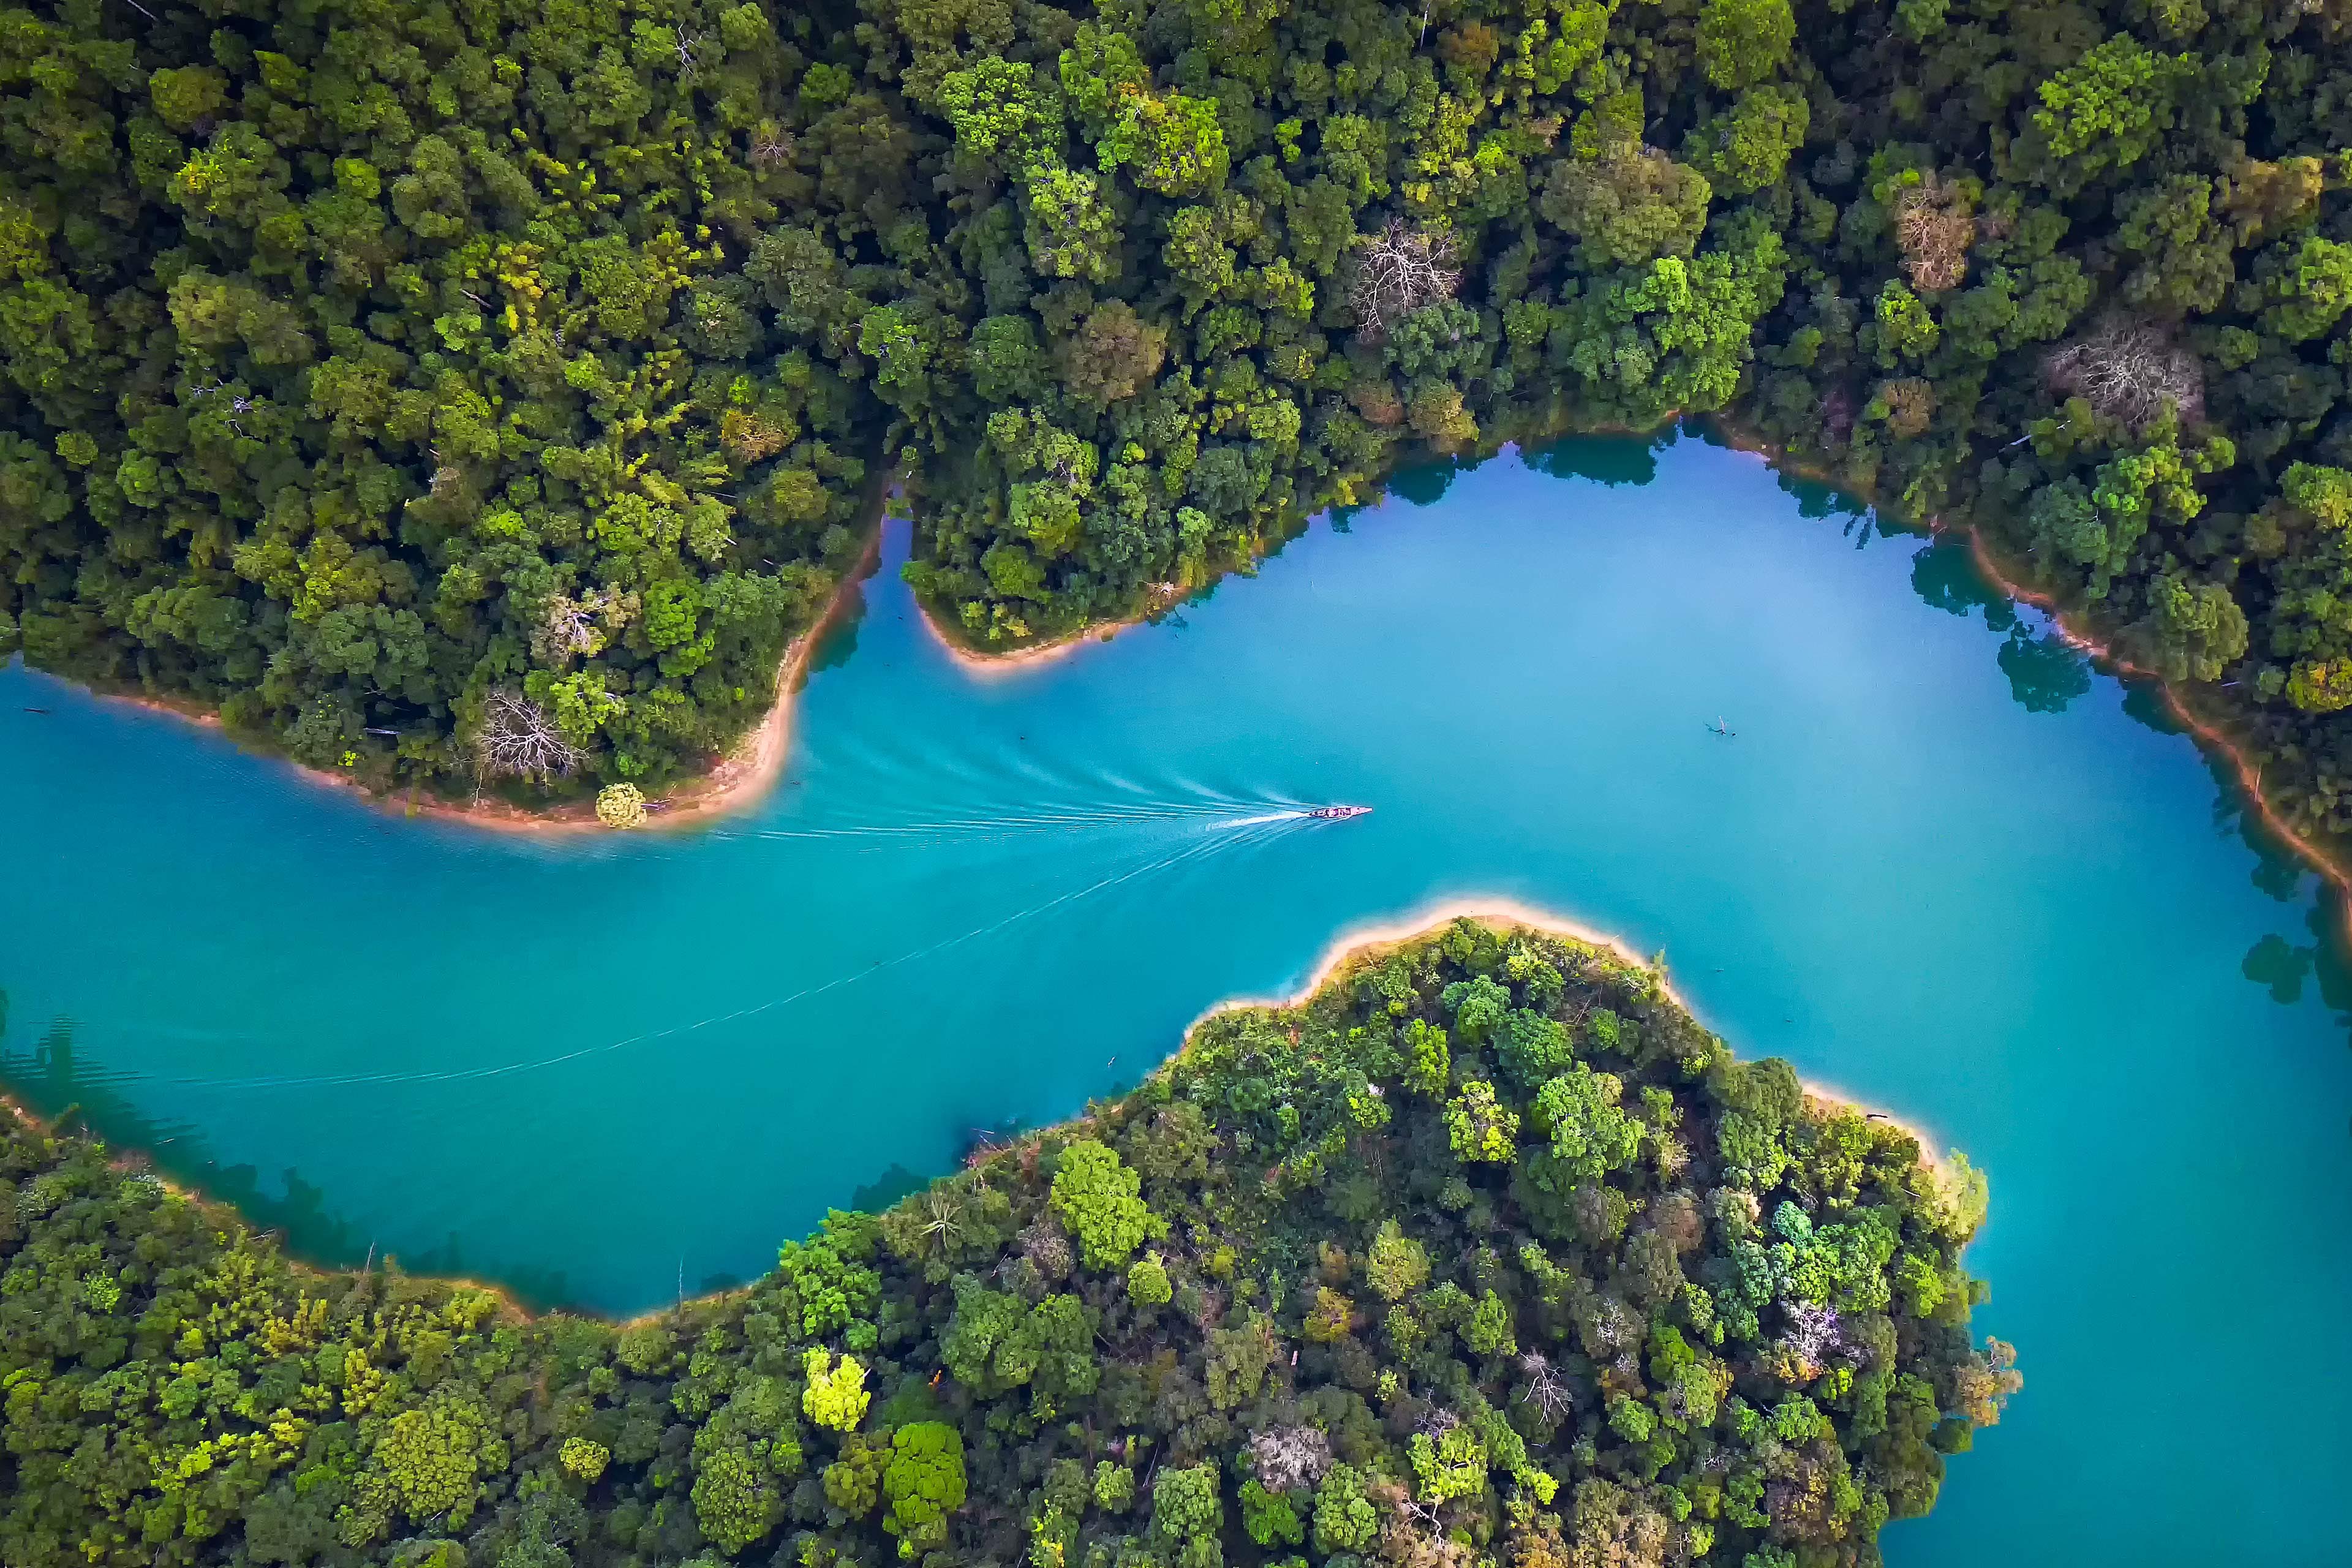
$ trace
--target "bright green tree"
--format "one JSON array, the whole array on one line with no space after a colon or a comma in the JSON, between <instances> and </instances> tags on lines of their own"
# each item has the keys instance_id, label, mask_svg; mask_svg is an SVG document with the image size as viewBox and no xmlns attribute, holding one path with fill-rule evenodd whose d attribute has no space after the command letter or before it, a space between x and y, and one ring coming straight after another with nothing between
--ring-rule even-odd
<instances>
[{"instance_id":1,"label":"bright green tree","mask_svg":"<svg viewBox=\"0 0 2352 1568\"><path fill-rule=\"evenodd\" d=\"M1697 59L1709 82L1722 89L1736 90L1769 79L1787 61L1795 35L1795 24L1790 0L1702 0L1697 32Z\"/></svg>"},{"instance_id":2,"label":"bright green tree","mask_svg":"<svg viewBox=\"0 0 2352 1568\"><path fill-rule=\"evenodd\" d=\"M817 1425L845 1433L853 1431L864 1418L871 1397L866 1387L866 1368L855 1357L844 1353L835 1363L830 1352L813 1347L805 1354L806 1386L803 1397L803 1412Z\"/></svg>"},{"instance_id":3,"label":"bright green tree","mask_svg":"<svg viewBox=\"0 0 2352 1568\"><path fill-rule=\"evenodd\" d=\"M1078 1240L1087 1267L1108 1270L1122 1266L1145 1241L1167 1235L1167 1222L1151 1211L1139 1196L1140 1175L1124 1165L1116 1152L1096 1139L1076 1140L1062 1152L1051 1189L1052 1208Z\"/></svg>"},{"instance_id":4,"label":"bright green tree","mask_svg":"<svg viewBox=\"0 0 2352 1568\"><path fill-rule=\"evenodd\" d=\"M1405 1236L1395 1219L1383 1220L1366 1256L1366 1276L1372 1288L1385 1300L1395 1303L1420 1288L1429 1278L1430 1264L1426 1249L1417 1241Z\"/></svg>"},{"instance_id":5,"label":"bright green tree","mask_svg":"<svg viewBox=\"0 0 2352 1568\"><path fill-rule=\"evenodd\" d=\"M1595 1182L1611 1173L1630 1167L1638 1155L1643 1126L1622 1107L1622 1081L1614 1074L1596 1072L1580 1061L1550 1080L1536 1095L1534 1118L1549 1138L1551 1154L1571 1182Z\"/></svg>"},{"instance_id":6,"label":"bright green tree","mask_svg":"<svg viewBox=\"0 0 2352 1568\"><path fill-rule=\"evenodd\" d=\"M904 1426L892 1434L888 1460L882 1473L882 1491L887 1504L883 1521L885 1530L899 1539L899 1556L911 1560L946 1544L948 1518L966 1500L966 1476L961 1439L952 1426L934 1421Z\"/></svg>"}]
</instances>

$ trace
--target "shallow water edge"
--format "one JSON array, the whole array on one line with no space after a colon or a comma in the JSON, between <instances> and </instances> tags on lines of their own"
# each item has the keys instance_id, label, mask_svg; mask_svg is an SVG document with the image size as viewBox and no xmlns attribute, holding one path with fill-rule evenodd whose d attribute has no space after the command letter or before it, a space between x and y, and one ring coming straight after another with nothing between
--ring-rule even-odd
<instances>
[{"instance_id":1,"label":"shallow water edge","mask_svg":"<svg viewBox=\"0 0 2352 1568\"><path fill-rule=\"evenodd\" d=\"M1704 1028L1708 1026L1687 997L1675 988L1664 969L1622 941L1574 920L1503 897L1469 895L1433 901L1405 915L1349 926L1334 938L1297 990L1284 996L1226 998L1209 1006L1185 1026L1175 1047L1112 1101L1134 1096L1184 1055L1204 1023L1234 1011L1297 1012L1364 964L1433 937L1459 921L1469 921L1502 934L1523 930L1554 937L1607 954L1650 976L1659 996ZM525 1320L547 1316L595 1319L625 1325L648 1321L684 1307L740 1294L749 1284L681 1293L677 1301L625 1317L573 1307L535 1308L509 1286L490 1279L429 1271L414 1276L486 1293L497 1299L500 1311ZM201 1184L168 1177L156 1171L154 1151L131 1146L115 1148L117 1169L146 1176L174 1194L286 1247L285 1232L248 1215L235 1201L207 1193ZM976 1149L967 1165L1015 1157L1045 1138L1081 1133L1097 1123L1099 1100L1066 1119L1020 1131ZM1940 1177L1949 1169L1949 1156L1937 1154L1936 1140L1919 1127L1809 1079L1802 1080L1809 1098L1853 1109L1895 1126L1918 1143L1920 1166ZM94 1128L76 1125L79 1108L69 1106L46 1119L5 1089L0 1089L0 1113L49 1135L102 1137ZM289 1247L287 1254L302 1268L321 1276L355 1271L309 1259ZM357 1273L378 1267L373 1252ZM396 1269L397 1258L386 1253L382 1265ZM925 1190L951 1171L914 1190Z\"/></svg>"}]
</instances>

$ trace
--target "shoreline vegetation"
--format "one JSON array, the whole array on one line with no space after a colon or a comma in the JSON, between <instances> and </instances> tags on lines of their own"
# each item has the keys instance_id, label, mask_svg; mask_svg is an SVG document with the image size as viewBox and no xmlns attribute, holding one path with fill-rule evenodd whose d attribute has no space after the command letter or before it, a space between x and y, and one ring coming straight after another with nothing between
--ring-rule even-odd
<instances>
[{"instance_id":1,"label":"shoreline vegetation","mask_svg":"<svg viewBox=\"0 0 2352 1568\"><path fill-rule=\"evenodd\" d=\"M2269 836L2334 889L2338 939L2352 950L2352 847L2342 834L2331 835L2327 843L2288 822L2283 805L2264 791L2261 771L2249 760L2250 742L2231 730L2229 717L2202 715L2192 704L2189 689L2117 653L2050 595L2035 591L2011 577L1980 529L1968 527L1969 546L1978 569L1999 592L2047 612L2062 637L2126 680L2147 683L2160 695L2169 714L2202 750L2226 763L2242 805L2250 807Z\"/></svg>"},{"instance_id":2,"label":"shoreline vegetation","mask_svg":"<svg viewBox=\"0 0 2352 1568\"><path fill-rule=\"evenodd\" d=\"M677 829L747 808L772 791L789 760L798 697L816 649L856 604L879 559L881 522L877 518L855 562L844 572L812 623L791 640L775 671L776 699L758 723L737 739L709 767L684 774L673 787L647 801L648 813L638 829ZM425 796L415 784L381 794L346 774L304 763L253 737L229 736L235 744L289 770L307 785L355 795L369 808L406 820L424 818L499 833L556 837L611 831L598 817L593 798L528 805L503 799L457 800ZM152 695L91 689L94 698L222 731L221 715Z\"/></svg>"},{"instance_id":3,"label":"shoreline vegetation","mask_svg":"<svg viewBox=\"0 0 2352 1568\"><path fill-rule=\"evenodd\" d=\"M1566 940L1612 955L1622 963L1651 972L1658 994L1696 1022L1696 1009L1673 984L1659 955L1643 956L1618 938L1583 923L1507 897L1466 892L1429 900L1399 916L1378 918L1342 929L1308 969L1307 978L1289 994L1263 998L1235 998L1216 1004L1186 1029L1187 1038L1211 1017L1226 1011L1254 1009L1286 1010L1303 1007L1328 984L1358 967L1428 940L1432 933L1465 921L1505 938L1514 931L1532 931ZM1895 1128L1918 1143L1922 1163L1941 1176L1952 1173L1957 1164L1916 1121L1899 1117L1816 1079L1800 1079L1804 1091L1826 1103L1848 1107Z\"/></svg>"},{"instance_id":4,"label":"shoreline vegetation","mask_svg":"<svg viewBox=\"0 0 2352 1568\"><path fill-rule=\"evenodd\" d=\"M914 589L971 659L1148 615L1375 485L1409 451L1478 452L1511 433L1718 416L1895 514L1975 525L2011 570L2229 737L2273 818L2334 858L2352 821L2352 58L2327 7L1934 0L1570 0L1540 16L1489 0L1000 6L965 26L921 8L681 2L673 15L550 13L531 0L463 14L255 5L246 11L42 9L0 63L23 115L0 125L13 175L0 215L0 650L89 684L217 707L229 729L385 792L464 790L486 756L514 792L562 774L614 789L614 819L762 721L765 678L851 556L872 475L894 471L915 504Z\"/></svg>"},{"instance_id":5,"label":"shoreline vegetation","mask_svg":"<svg viewBox=\"0 0 2352 1568\"><path fill-rule=\"evenodd\" d=\"M2289 823L2226 717L2209 717L2197 711L2179 684L2121 655L2090 626L2087 612L2024 584L1997 557L1995 545L1978 523L1895 519L1895 527L1931 538L1955 532L1963 536L1978 570L1999 593L2048 613L2059 636L2125 681L2149 684L2196 745L2227 763L2242 805L2250 807L2271 837L2334 889L2336 938L2352 951L2352 852L2336 834L2328 843ZM883 522L878 512L866 530L866 542L808 628L793 639L778 667L775 700L760 721L707 769L689 773L653 801L643 826L676 830L750 808L766 797L788 763L798 695L814 650L857 599L878 563ZM424 817L495 832L553 837L608 830L597 818L593 799L529 805L505 800L458 801L423 797L415 785L381 795L332 770L310 766L251 736L236 741L320 788L355 791L368 806L409 820ZM1158 621L1231 574L1230 571L1174 595L1152 610L1017 647L994 648L975 644L919 594L914 606L923 628L960 668L980 679L1012 678ZM1720 418L1712 420L1729 447L1762 459L1775 472L1833 486L1843 484L1832 468L1802 460L1759 432ZM1671 414L1664 424L1643 430L1618 424L1559 428L1504 443L1476 458L1484 462L1555 440L1654 437L1682 416ZM220 714L162 697L90 688L93 696L207 728L220 730ZM1379 504L1388 494L1392 475L1382 477L1360 504Z\"/></svg>"},{"instance_id":6,"label":"shoreline vegetation","mask_svg":"<svg viewBox=\"0 0 2352 1568\"><path fill-rule=\"evenodd\" d=\"M1957 534L1964 540L1977 571L1999 594L2047 613L2059 637L2127 684L2141 683L2155 689L2169 714L2204 752L2225 763L2242 806L2250 807L2271 838L2333 889L2336 938L2352 952L2352 844L2342 832L2331 834L2324 843L2315 832L2289 823L2284 804L2264 789L2261 772L2248 757L2252 743L2234 728L2230 715L2203 715L2192 704L2190 693L2201 689L2179 682L2123 655L2095 625L2090 609L2027 584L2020 569L2001 559L1998 546L1981 523L1932 516L1923 521L1887 519L1903 531L1933 538ZM1759 458L1776 472L1839 488L1845 484L1830 467L1802 461L1759 433L1719 419L1715 423L1733 447Z\"/></svg>"},{"instance_id":7,"label":"shoreline vegetation","mask_svg":"<svg viewBox=\"0 0 2352 1568\"><path fill-rule=\"evenodd\" d=\"M21 1568L215 1563L578 1568L921 1558L933 1568L1029 1555L1198 1568L1314 1558L1411 1568L1463 1538L1525 1560L1647 1545L1660 1563L1875 1564L1879 1526L1931 1508L1945 1468L2020 1384L2008 1346L1972 1342L1962 1251L1985 1213L1981 1178L1927 1163L1913 1134L1807 1091L1780 1061L1740 1062L1622 950L1520 923L1490 900L1481 919L1360 929L1289 1004L1213 1009L1137 1090L997 1149L877 1215L837 1213L755 1284L620 1322L519 1309L472 1283L301 1267L228 1214L125 1166L96 1142L11 1118L0 1142L10 1220L0 1232L0 1369L12 1468L0 1481L0 1552Z\"/></svg>"}]
</instances>

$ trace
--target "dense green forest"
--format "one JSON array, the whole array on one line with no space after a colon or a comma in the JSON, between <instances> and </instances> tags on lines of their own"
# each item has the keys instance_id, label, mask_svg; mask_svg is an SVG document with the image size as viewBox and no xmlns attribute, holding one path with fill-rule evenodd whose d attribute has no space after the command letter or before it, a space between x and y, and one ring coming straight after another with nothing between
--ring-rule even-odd
<instances>
[{"instance_id":1,"label":"dense green forest","mask_svg":"<svg viewBox=\"0 0 2352 1568\"><path fill-rule=\"evenodd\" d=\"M776 656L852 555L872 487L896 471L917 503L916 584L949 626L1000 647L1153 609L1257 552L1317 508L1358 498L1410 447L1475 450L1517 434L1715 411L1908 515L1978 521L2029 578L2258 734L2265 778L2311 827L2341 828L2352 687L2352 15L2336 0L1136 0L1076 10L1031 0L877 0L773 13L755 3L67 1L0 11L0 634L46 668L219 705L231 724L370 783L665 779L726 743L771 698Z\"/></svg>"},{"instance_id":2,"label":"dense green forest","mask_svg":"<svg viewBox=\"0 0 2352 1568\"><path fill-rule=\"evenodd\" d=\"M202 1563L489 1568L737 1563L824 1568L906 1561L1062 1568L1840 1568L1877 1563L1879 1527L1932 1506L1945 1467L2020 1384L2006 1345L1973 1346L1967 1320L1983 1293L1958 1256L1984 1214L1984 1184L1960 1162L1937 1167L1899 1128L1805 1094L1784 1061L1742 1064L1675 1004L1655 973L1575 942L1461 921L1398 949L1360 955L1301 1007L1218 1013L1142 1088L1075 1122L995 1150L879 1216L837 1213L756 1285L629 1323L520 1315L486 1289L380 1270L322 1274L80 1138L11 1123L0 1148L0 1558L16 1568Z\"/></svg>"}]
</instances>

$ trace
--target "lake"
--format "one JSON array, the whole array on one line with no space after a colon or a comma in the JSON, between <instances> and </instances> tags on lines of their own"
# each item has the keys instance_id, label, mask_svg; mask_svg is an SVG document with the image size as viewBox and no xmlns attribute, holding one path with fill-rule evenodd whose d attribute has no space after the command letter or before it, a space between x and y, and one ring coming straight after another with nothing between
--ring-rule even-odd
<instances>
[{"instance_id":1,"label":"lake","mask_svg":"<svg viewBox=\"0 0 2352 1568\"><path fill-rule=\"evenodd\" d=\"M2027 1387L1953 1473L1936 1517L1887 1532L1894 1564L2340 1563L2336 1496L2352 1452L2352 1340L2332 1329L2352 1292L2352 1000L2317 880L2275 852L2151 697L2097 672L1984 585L1959 548L1898 533L1720 445L1598 440L1406 478L1386 505L1331 521L1160 623L1018 670L968 673L922 625L898 576L906 527L809 679L786 777L766 801L698 830L541 842L389 816L179 721L89 700L19 667L0 675L0 809L14 845L0 919L7 1082L47 1110L68 1101L322 1258L487 1276L536 1299L629 1312L758 1273L830 1206L885 1201L956 1162L976 1131L1054 1120L1134 1083L1213 1003L1293 990L1340 932L1472 893L1533 904L1665 954L1677 988L1742 1055L1770 1054L1963 1150L1991 1174L1992 1216L1969 1261L1994 1287L1976 1327L2018 1343ZM1305 820L1302 806L1371 805L1351 823Z\"/></svg>"}]
</instances>

